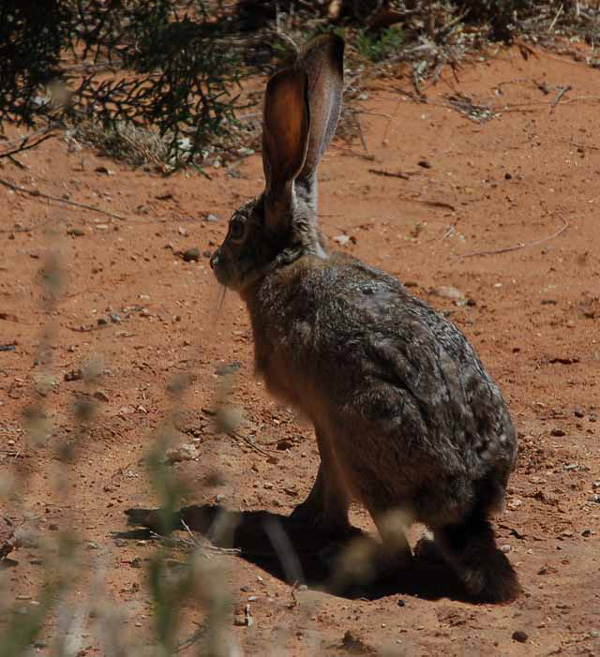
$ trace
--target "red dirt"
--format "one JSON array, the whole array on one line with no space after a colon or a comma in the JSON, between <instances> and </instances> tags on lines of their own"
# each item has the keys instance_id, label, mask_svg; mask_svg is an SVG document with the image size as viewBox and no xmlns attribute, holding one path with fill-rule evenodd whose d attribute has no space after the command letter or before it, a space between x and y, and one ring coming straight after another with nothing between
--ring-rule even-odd
<instances>
[{"instance_id":1,"label":"red dirt","mask_svg":"<svg viewBox=\"0 0 600 657\"><path fill-rule=\"evenodd\" d=\"M441 83L427 91L432 104L409 103L395 91L402 83L373 82L361 121L372 161L335 144L321 166L321 222L327 237L351 236L343 249L414 284L413 290L450 315L469 337L506 395L520 436L520 464L510 483L507 512L497 520L497 536L519 574L526 593L510 606L477 606L449 597L428 596L401 585L371 600L354 600L314 591L291 592L290 585L241 557L213 554L210 559L226 569L222 580L238 609L249 601L254 626L229 628L247 655L263 655L272 645L293 655L342 654L346 651L410 655L600 655L600 506L599 469L600 313L600 138L597 131L600 77L583 64L542 53L525 61L514 51L463 69L459 83ZM90 559L102 555L106 595L127 613L126 633L150 643L151 609L143 569L132 567L157 552L155 542L117 539L112 534L126 531L125 508L157 506L142 460L174 403L165 388L180 373L193 375L177 424L180 442L196 442L198 457L173 466L191 486L185 502L203 504L222 500L232 510L262 510L287 515L309 490L319 461L312 430L270 399L252 376L252 341L245 308L231 293L219 310L220 291L202 252L221 242L230 212L262 188L260 156L243 161L235 179L224 169L210 169L210 179L191 173L165 179L100 158L86 151L70 152L65 141L53 140L19 157L23 170L3 160L0 177L25 187L107 209L127 217L121 221L1 188L0 279L0 345L15 342L15 350L0 352L0 479L19 474L17 492L3 513L19 523L27 513L44 537L53 538L53 530L72 528L83 539ZM233 360L241 363L234 397L244 409L243 433L277 457L270 458L245 442L215 432L207 410L215 407L220 378L214 371ZM0 586L26 608L39 593L41 549L26 542L11 553L10 567L0 570ZM56 431L36 446L26 439L22 412L36 400L35 382L47 370L57 383L41 401ZM59 248L68 283L54 310L44 314L40 271L49 248ZM65 467L57 458L57 447L78 433L72 405L100 391L99 413L78 442L74 461ZM486 123L477 124L443 104L454 86L480 103L512 107ZM100 356L106 369L97 382L65 381L65 374ZM82 654L104 654L92 619L83 634ZM474 305L460 305L430 292L443 285L459 288ZM181 639L191 634L205 611L189 605L182 620ZM536 83L544 81L548 87L573 86L554 109ZM459 258L463 254L520 245L549 237L542 243L493 255ZM174 251L199 247L200 262L184 263ZM76 582L74 597L82 605L89 592L89 577ZM371 528L364 511L356 508L352 520L363 529ZM408 173L408 179L378 175L372 170ZM212 486L214 471L222 472L227 484ZM39 350L47 327L51 349ZM528 634L525 644L512 638L516 630ZM205 221L208 212L219 216L218 223ZM101 164L116 175L95 172Z\"/></svg>"}]
</instances>

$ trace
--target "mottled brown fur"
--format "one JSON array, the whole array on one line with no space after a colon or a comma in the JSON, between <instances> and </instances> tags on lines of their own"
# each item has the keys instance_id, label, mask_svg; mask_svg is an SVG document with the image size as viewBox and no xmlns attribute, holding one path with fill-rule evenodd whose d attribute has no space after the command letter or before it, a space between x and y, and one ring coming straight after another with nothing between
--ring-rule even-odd
<instances>
[{"instance_id":1,"label":"mottled brown fur","mask_svg":"<svg viewBox=\"0 0 600 657\"><path fill-rule=\"evenodd\" d=\"M290 153L286 176L272 179L272 163L266 162L267 191L233 215L227 239L211 261L218 281L238 291L248 306L254 336L256 369L272 393L292 404L314 423L321 460L315 484L307 500L294 513L330 532L347 532L349 500L358 499L369 510L385 543L390 538L387 519L394 513L431 527L438 552L454 568L474 598L496 602L514 599L519 589L516 576L505 556L497 549L488 516L502 507L506 483L517 458L516 434L502 396L473 349L458 328L408 292L398 280L351 257L325 251L317 224L316 166L336 124L341 92L341 59L343 48L334 36L315 41L293 69L299 77L299 87L309 90L303 115L296 107L297 124L286 131L296 140L308 115L329 121L326 126L310 124L311 141L302 145L302 157L291 141L281 144L277 153ZM266 115L273 145L279 139ZM294 82L294 74L285 75L286 85ZM271 108L279 104L268 98Z\"/></svg>"}]
</instances>

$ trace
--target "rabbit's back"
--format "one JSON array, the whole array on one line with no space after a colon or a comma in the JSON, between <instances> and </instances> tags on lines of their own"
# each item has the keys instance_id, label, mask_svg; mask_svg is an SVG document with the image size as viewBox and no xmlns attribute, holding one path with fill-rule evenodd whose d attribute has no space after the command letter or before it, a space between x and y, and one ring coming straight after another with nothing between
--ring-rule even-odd
<instances>
[{"instance_id":1,"label":"rabbit's back","mask_svg":"<svg viewBox=\"0 0 600 657\"><path fill-rule=\"evenodd\" d=\"M381 506L392 505L398 497L411 498L417 514L424 521L439 513L446 518L463 513L475 496L484 497L489 508L498 505L516 456L516 435L502 396L461 331L425 303L411 295L395 278L340 253L323 260L307 256L265 277L250 306L255 335L257 368L264 376L271 390L298 406L332 440L351 479L358 481L356 494L362 498L375 496ZM446 507L440 507L439 498L446 498ZM369 490L360 490L363 481Z\"/></svg>"}]
</instances>

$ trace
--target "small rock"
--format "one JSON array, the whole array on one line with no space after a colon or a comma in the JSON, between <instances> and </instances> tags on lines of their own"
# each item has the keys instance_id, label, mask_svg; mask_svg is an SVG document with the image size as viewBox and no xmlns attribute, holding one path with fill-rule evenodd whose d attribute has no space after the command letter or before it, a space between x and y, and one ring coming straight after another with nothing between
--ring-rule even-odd
<instances>
[{"instance_id":1,"label":"small rock","mask_svg":"<svg viewBox=\"0 0 600 657\"><path fill-rule=\"evenodd\" d=\"M240 590L243 592L247 592L251 591L251 587L247 585L244 585L240 587Z\"/></svg>"},{"instance_id":2,"label":"small rock","mask_svg":"<svg viewBox=\"0 0 600 657\"><path fill-rule=\"evenodd\" d=\"M232 361L215 369L215 374L218 376L222 376L232 374L238 371L241 367L241 362L237 361Z\"/></svg>"},{"instance_id":3,"label":"small rock","mask_svg":"<svg viewBox=\"0 0 600 657\"><path fill-rule=\"evenodd\" d=\"M246 604L243 613L239 613L234 616L234 625L239 626L251 627L254 623L254 619L251 613L249 604Z\"/></svg>"},{"instance_id":4,"label":"small rock","mask_svg":"<svg viewBox=\"0 0 600 657\"><path fill-rule=\"evenodd\" d=\"M121 316L118 314L110 314L109 317L112 323L120 323L122 320Z\"/></svg>"},{"instance_id":5,"label":"small rock","mask_svg":"<svg viewBox=\"0 0 600 657\"><path fill-rule=\"evenodd\" d=\"M506 180L511 180L513 175L508 172L506 172L504 177L505 177Z\"/></svg>"},{"instance_id":6,"label":"small rock","mask_svg":"<svg viewBox=\"0 0 600 657\"><path fill-rule=\"evenodd\" d=\"M431 290L431 294L439 297L444 298L451 299L455 301L466 301L465 295L461 291L454 287L448 286L440 286Z\"/></svg>"},{"instance_id":7,"label":"small rock","mask_svg":"<svg viewBox=\"0 0 600 657\"><path fill-rule=\"evenodd\" d=\"M334 241L341 246L345 246L346 245L351 241L351 237L347 235L339 235L332 237L333 241Z\"/></svg>"},{"instance_id":8,"label":"small rock","mask_svg":"<svg viewBox=\"0 0 600 657\"><path fill-rule=\"evenodd\" d=\"M140 557L136 556L131 559L130 563L130 567L138 569L142 567L142 561Z\"/></svg>"},{"instance_id":9,"label":"small rock","mask_svg":"<svg viewBox=\"0 0 600 657\"><path fill-rule=\"evenodd\" d=\"M528 640L528 635L526 632L519 630L520 631L515 631L512 636L512 640L522 643L526 643Z\"/></svg>"},{"instance_id":10,"label":"small rock","mask_svg":"<svg viewBox=\"0 0 600 657\"><path fill-rule=\"evenodd\" d=\"M276 445L277 449L281 451L285 451L290 449L294 446L293 445L292 441L286 438L282 438L284 439L279 440Z\"/></svg>"},{"instance_id":11,"label":"small rock","mask_svg":"<svg viewBox=\"0 0 600 657\"><path fill-rule=\"evenodd\" d=\"M556 427L551 430L551 435L555 437L562 437L566 435L566 433L563 429Z\"/></svg>"},{"instance_id":12,"label":"small rock","mask_svg":"<svg viewBox=\"0 0 600 657\"><path fill-rule=\"evenodd\" d=\"M108 398L107 394L102 391L98 390L99 391L94 392L93 397L99 401L106 403L109 401L109 396Z\"/></svg>"},{"instance_id":13,"label":"small rock","mask_svg":"<svg viewBox=\"0 0 600 657\"><path fill-rule=\"evenodd\" d=\"M173 448L166 450L166 462L170 464L174 464L178 462L187 461L195 459L199 455L197 448L192 444L183 444Z\"/></svg>"},{"instance_id":14,"label":"small rock","mask_svg":"<svg viewBox=\"0 0 600 657\"><path fill-rule=\"evenodd\" d=\"M206 216L206 221L211 222L219 222L219 219L217 215L210 213Z\"/></svg>"},{"instance_id":15,"label":"small rock","mask_svg":"<svg viewBox=\"0 0 600 657\"><path fill-rule=\"evenodd\" d=\"M100 326L106 326L108 325L108 321L104 318L98 318L97 321L97 325Z\"/></svg>"},{"instance_id":16,"label":"small rock","mask_svg":"<svg viewBox=\"0 0 600 657\"><path fill-rule=\"evenodd\" d=\"M581 534L584 537L588 537L592 535L592 531L589 529L584 529Z\"/></svg>"},{"instance_id":17,"label":"small rock","mask_svg":"<svg viewBox=\"0 0 600 657\"><path fill-rule=\"evenodd\" d=\"M80 369L74 369L67 372L65 373L64 378L65 381L75 381L83 379L84 375L83 376L83 371Z\"/></svg>"},{"instance_id":18,"label":"small rock","mask_svg":"<svg viewBox=\"0 0 600 657\"><path fill-rule=\"evenodd\" d=\"M114 171L109 169L105 166L97 166L94 171L97 173L105 175L110 176L114 175Z\"/></svg>"},{"instance_id":19,"label":"small rock","mask_svg":"<svg viewBox=\"0 0 600 657\"><path fill-rule=\"evenodd\" d=\"M427 160L423 159L418 162L418 166L419 166L426 169L430 169L432 168L432 164Z\"/></svg>"},{"instance_id":20,"label":"small rock","mask_svg":"<svg viewBox=\"0 0 600 657\"><path fill-rule=\"evenodd\" d=\"M574 412L575 417L582 418L585 416L585 411L580 407L575 407Z\"/></svg>"},{"instance_id":21,"label":"small rock","mask_svg":"<svg viewBox=\"0 0 600 657\"><path fill-rule=\"evenodd\" d=\"M193 247L183 252L182 257L185 262L198 262L200 257L200 253L198 248Z\"/></svg>"},{"instance_id":22,"label":"small rock","mask_svg":"<svg viewBox=\"0 0 600 657\"><path fill-rule=\"evenodd\" d=\"M401 607L405 607L406 606L406 602L402 599L398 599L397 604L397 606Z\"/></svg>"},{"instance_id":23,"label":"small rock","mask_svg":"<svg viewBox=\"0 0 600 657\"><path fill-rule=\"evenodd\" d=\"M80 237L85 235L85 231L79 228L75 228L67 230L67 235L68 235L75 237Z\"/></svg>"}]
</instances>

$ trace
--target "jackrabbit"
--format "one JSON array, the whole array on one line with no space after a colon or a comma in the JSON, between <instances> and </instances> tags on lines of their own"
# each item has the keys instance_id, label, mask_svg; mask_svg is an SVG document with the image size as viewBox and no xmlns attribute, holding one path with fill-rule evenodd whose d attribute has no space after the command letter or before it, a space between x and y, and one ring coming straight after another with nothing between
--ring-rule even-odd
<instances>
[{"instance_id":1,"label":"jackrabbit","mask_svg":"<svg viewBox=\"0 0 600 657\"><path fill-rule=\"evenodd\" d=\"M293 514L329 533L349 531L348 512L350 500L360 501L371 514L385 543L384 518L394 510L431 528L437 553L454 568L472 597L482 601L499 602L513 600L520 590L517 577L507 558L496 546L489 516L503 506L506 483L517 458L516 434L502 396L461 331L425 303L411 295L398 280L347 255L327 252L317 224L317 165L336 128L342 97L344 40L334 35L315 38L304 47L295 63L272 76L266 87L263 130L263 162L267 189L232 215L224 242L210 260L218 282L238 292L249 309L254 336L256 369L272 393L292 404L314 423L321 461L312 492Z\"/></svg>"}]
</instances>

